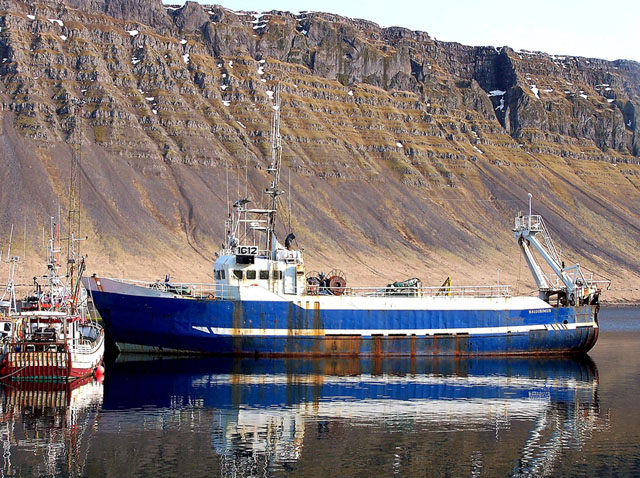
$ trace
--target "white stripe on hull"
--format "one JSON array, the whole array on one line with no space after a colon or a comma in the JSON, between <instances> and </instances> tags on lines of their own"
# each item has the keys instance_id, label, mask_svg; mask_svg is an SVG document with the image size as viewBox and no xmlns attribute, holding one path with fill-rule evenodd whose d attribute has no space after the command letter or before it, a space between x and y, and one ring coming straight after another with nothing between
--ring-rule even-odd
<instances>
[{"instance_id":1,"label":"white stripe on hull","mask_svg":"<svg viewBox=\"0 0 640 478\"><path fill-rule=\"evenodd\" d=\"M519 333L525 333L538 330L574 330L581 327L599 328L596 322L583 322L581 323L559 324L542 324L519 326L485 327L471 328L436 329L341 329L337 330L327 329L278 329L256 328L232 328L210 327L211 334L227 336L306 336L310 337L325 336L369 336L410 335L423 336L464 334L473 335L497 335ZM192 326L196 330L202 332L203 326Z\"/></svg>"}]
</instances>

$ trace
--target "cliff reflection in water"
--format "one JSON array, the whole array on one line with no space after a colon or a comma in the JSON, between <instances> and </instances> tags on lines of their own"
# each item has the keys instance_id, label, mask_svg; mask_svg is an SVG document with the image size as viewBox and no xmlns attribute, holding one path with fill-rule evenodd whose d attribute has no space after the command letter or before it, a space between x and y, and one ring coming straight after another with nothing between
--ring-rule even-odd
<instances>
[{"instance_id":1,"label":"cliff reflection in water","mask_svg":"<svg viewBox=\"0 0 640 478\"><path fill-rule=\"evenodd\" d=\"M598 401L598 374L594 363L586 357L556 359L491 358L375 361L326 359L304 360L198 359L120 360L108 370L104 401L105 410L129 410L154 409L174 416L179 411L200 411L210 421L211 447L220 460L221 475L269 476L276 470L289 470L299 462L313 460L320 439L333 437L337 429L342 437L351 432L358 441L357 428L381 428L413 433L450 431L459 434L462 443L469 432L490 431L497 436L500 431L527 426L518 437L502 447L513 454L504 462L517 464L508 471L515 476L544 476L550 472L561 451L568 448L577 449L596 429L606 425L600 416ZM166 426L166 420L158 420L158 426Z\"/></svg>"}]
</instances>

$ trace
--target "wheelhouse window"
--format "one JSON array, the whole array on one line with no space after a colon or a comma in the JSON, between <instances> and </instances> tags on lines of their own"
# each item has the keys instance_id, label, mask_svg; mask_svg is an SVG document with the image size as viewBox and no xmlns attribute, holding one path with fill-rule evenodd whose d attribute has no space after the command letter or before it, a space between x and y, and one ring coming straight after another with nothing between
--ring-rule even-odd
<instances>
[{"instance_id":1,"label":"wheelhouse window","mask_svg":"<svg viewBox=\"0 0 640 478\"><path fill-rule=\"evenodd\" d=\"M233 274L236 279L242 280L243 278L243 270L233 270Z\"/></svg>"},{"instance_id":2,"label":"wheelhouse window","mask_svg":"<svg viewBox=\"0 0 640 478\"><path fill-rule=\"evenodd\" d=\"M215 279L218 280L224 280L225 278L225 270L223 269L219 269L221 270L215 270L214 275Z\"/></svg>"},{"instance_id":3,"label":"wheelhouse window","mask_svg":"<svg viewBox=\"0 0 640 478\"><path fill-rule=\"evenodd\" d=\"M256 278L256 271L254 270L247 270L246 273L246 278L249 280L255 280Z\"/></svg>"},{"instance_id":4,"label":"wheelhouse window","mask_svg":"<svg viewBox=\"0 0 640 478\"><path fill-rule=\"evenodd\" d=\"M267 270L260 270L259 273L259 278L262 280L268 280L269 278L269 271Z\"/></svg>"}]
</instances>

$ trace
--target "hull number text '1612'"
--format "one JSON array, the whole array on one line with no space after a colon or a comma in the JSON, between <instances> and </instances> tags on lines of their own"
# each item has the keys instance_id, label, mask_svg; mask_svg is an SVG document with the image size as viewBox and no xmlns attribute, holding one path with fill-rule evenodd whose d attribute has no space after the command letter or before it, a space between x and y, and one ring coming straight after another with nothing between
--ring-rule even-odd
<instances>
[{"instance_id":1,"label":"hull number text '1612'","mask_svg":"<svg viewBox=\"0 0 640 478\"><path fill-rule=\"evenodd\" d=\"M238 246L236 252L237 255L257 255L258 251L258 247L256 246Z\"/></svg>"}]
</instances>

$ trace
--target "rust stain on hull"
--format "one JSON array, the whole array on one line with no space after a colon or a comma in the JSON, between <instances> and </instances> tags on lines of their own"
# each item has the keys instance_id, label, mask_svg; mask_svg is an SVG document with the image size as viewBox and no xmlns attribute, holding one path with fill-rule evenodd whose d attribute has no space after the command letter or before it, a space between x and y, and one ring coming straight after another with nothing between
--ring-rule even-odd
<instances>
[{"instance_id":1,"label":"rust stain on hull","mask_svg":"<svg viewBox=\"0 0 640 478\"><path fill-rule=\"evenodd\" d=\"M234 338L234 355L255 355L277 357L369 357L377 358L392 357L483 356L542 356L586 353L596 343L599 331L597 327L586 328L574 332L580 334L579 340L565 348L550 348L548 334L553 331L539 330L504 336L476 337L465 334L455 334L420 337L416 336L380 336L364 337L357 335L344 335L336 336L330 335L314 336L312 344L304 347L300 338L293 335L287 336L286 352L263 352L239 351ZM503 351L488 352L476 349L473 341L482 340L504 340L505 347ZM526 337L526 348L516 348L517 339L521 341Z\"/></svg>"},{"instance_id":2,"label":"rust stain on hull","mask_svg":"<svg viewBox=\"0 0 640 478\"><path fill-rule=\"evenodd\" d=\"M243 310L242 301L235 301L233 305L234 305L232 321L232 326L233 348L234 354L243 353L243 339L241 334L241 330L243 327Z\"/></svg>"},{"instance_id":3,"label":"rust stain on hull","mask_svg":"<svg viewBox=\"0 0 640 478\"><path fill-rule=\"evenodd\" d=\"M321 340L324 345L323 352L324 355L349 356L357 356L361 355L360 350L361 350L362 336L342 336L338 337L326 336Z\"/></svg>"}]
</instances>

